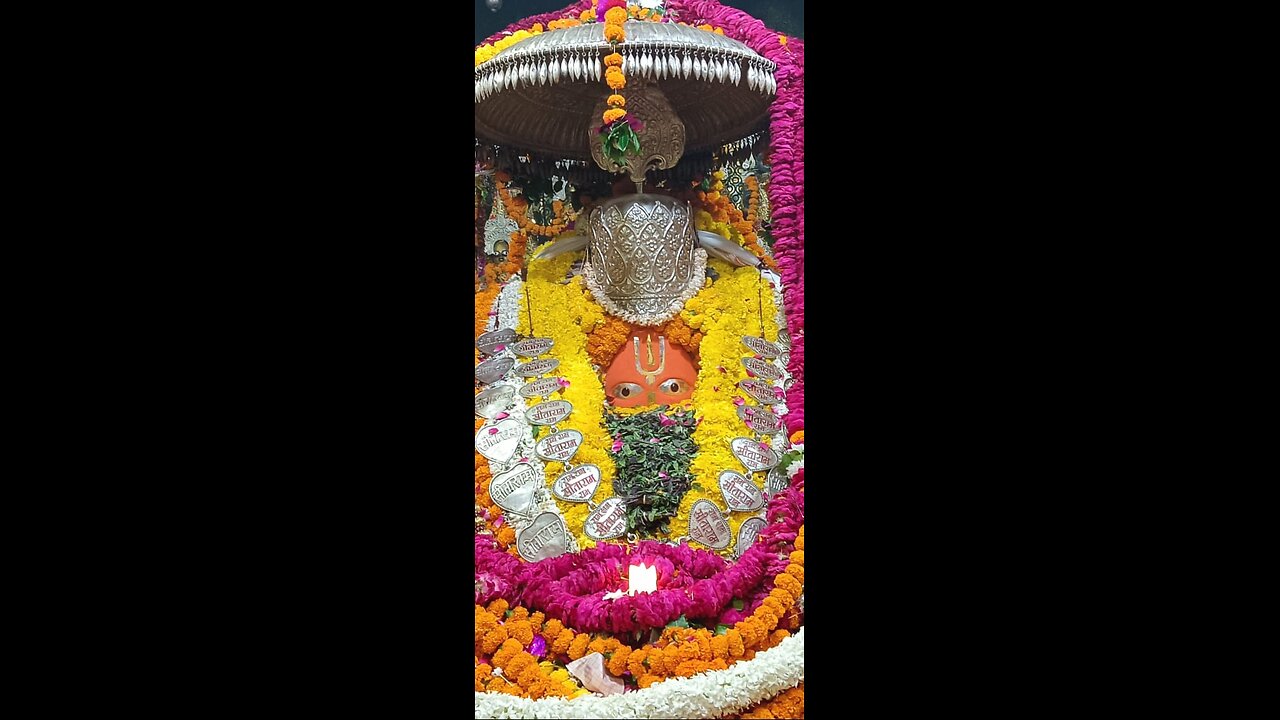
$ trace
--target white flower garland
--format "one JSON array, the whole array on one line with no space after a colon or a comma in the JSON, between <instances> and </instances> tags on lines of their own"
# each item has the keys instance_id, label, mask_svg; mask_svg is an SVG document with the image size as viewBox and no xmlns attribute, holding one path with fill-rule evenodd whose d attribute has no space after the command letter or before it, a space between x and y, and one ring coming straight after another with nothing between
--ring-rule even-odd
<instances>
[{"instance_id":1,"label":"white flower garland","mask_svg":"<svg viewBox=\"0 0 1280 720\"><path fill-rule=\"evenodd\" d=\"M670 679L642 690L604 697L585 696L572 700L549 698L534 700L498 693L475 692L475 718L717 718L736 713L774 697L804 681L804 627L775 647L757 654L751 661L741 661L724 670L706 672L692 677Z\"/></svg>"}]
</instances>

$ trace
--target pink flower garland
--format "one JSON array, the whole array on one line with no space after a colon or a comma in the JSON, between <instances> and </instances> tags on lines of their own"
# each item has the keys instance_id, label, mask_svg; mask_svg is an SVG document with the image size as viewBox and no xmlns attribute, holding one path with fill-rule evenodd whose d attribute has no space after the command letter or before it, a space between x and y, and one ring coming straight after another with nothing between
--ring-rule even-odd
<instances>
[{"instance_id":1,"label":"pink flower garland","mask_svg":"<svg viewBox=\"0 0 1280 720\"><path fill-rule=\"evenodd\" d=\"M692 620L730 622L755 610L767 595L777 575L786 571L788 553L803 522L803 478L769 501L768 522L753 545L731 566L713 552L643 540L634 547L605 544L578 553L526 564L495 548L489 536L475 536L476 589L476 602L483 604L499 596L555 619L578 632L627 632L661 627L683 615ZM605 601L604 593L621 588L632 564L643 564L657 567L659 590ZM730 609L733 599L746 599L744 611Z\"/></svg>"}]
</instances>

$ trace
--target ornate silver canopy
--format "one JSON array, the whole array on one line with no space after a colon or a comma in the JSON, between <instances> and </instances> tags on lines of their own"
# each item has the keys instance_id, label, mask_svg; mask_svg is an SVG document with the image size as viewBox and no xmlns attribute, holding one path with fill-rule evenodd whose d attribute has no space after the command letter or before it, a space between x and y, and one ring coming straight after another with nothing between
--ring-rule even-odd
<instances>
[{"instance_id":1,"label":"ornate silver canopy","mask_svg":"<svg viewBox=\"0 0 1280 720\"><path fill-rule=\"evenodd\" d=\"M475 137L496 144L523 148L564 159L591 160L601 116L596 110L606 96L603 59L611 50L603 35L603 24L595 23L541 33L512 46L475 68ZM620 45L625 75L656 89L684 129L685 150L692 152L717 146L729 139L745 137L767 125L769 106L776 91L776 65L741 43L718 34L679 24L632 21L625 22L626 41Z\"/></svg>"}]
</instances>

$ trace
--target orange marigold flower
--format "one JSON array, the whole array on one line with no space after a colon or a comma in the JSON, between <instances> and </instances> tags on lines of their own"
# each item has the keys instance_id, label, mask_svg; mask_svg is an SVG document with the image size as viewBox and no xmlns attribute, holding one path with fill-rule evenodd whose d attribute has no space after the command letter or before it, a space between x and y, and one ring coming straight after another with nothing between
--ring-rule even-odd
<instances>
[{"instance_id":1,"label":"orange marigold flower","mask_svg":"<svg viewBox=\"0 0 1280 720\"><path fill-rule=\"evenodd\" d=\"M646 668L644 661L649 651L646 647L633 651L628 655L627 664L627 670L631 673L633 677L637 678L645 674Z\"/></svg>"},{"instance_id":2,"label":"orange marigold flower","mask_svg":"<svg viewBox=\"0 0 1280 720\"><path fill-rule=\"evenodd\" d=\"M647 674L639 677L637 683L639 688L644 689L656 683L661 682L662 678L651 674Z\"/></svg>"},{"instance_id":3,"label":"orange marigold flower","mask_svg":"<svg viewBox=\"0 0 1280 720\"><path fill-rule=\"evenodd\" d=\"M543 23L535 23L529 31L533 34L540 34L544 29Z\"/></svg>"},{"instance_id":4,"label":"orange marigold flower","mask_svg":"<svg viewBox=\"0 0 1280 720\"><path fill-rule=\"evenodd\" d=\"M662 648L650 647L646 657L647 665L649 672L657 674L665 674L665 665L664 656L665 652Z\"/></svg>"},{"instance_id":5,"label":"orange marigold flower","mask_svg":"<svg viewBox=\"0 0 1280 720\"><path fill-rule=\"evenodd\" d=\"M607 104L612 107L622 108L625 107L626 102L624 96L617 94L612 94L607 99Z\"/></svg>"},{"instance_id":6,"label":"orange marigold flower","mask_svg":"<svg viewBox=\"0 0 1280 720\"><path fill-rule=\"evenodd\" d=\"M533 686L546 679L535 662L522 669L518 677L518 683L527 688L532 689Z\"/></svg>"},{"instance_id":7,"label":"orange marigold flower","mask_svg":"<svg viewBox=\"0 0 1280 720\"><path fill-rule=\"evenodd\" d=\"M669 647L663 654L663 669L667 675L674 675L680 663L692 658L685 657L679 646L675 647Z\"/></svg>"},{"instance_id":8,"label":"orange marigold flower","mask_svg":"<svg viewBox=\"0 0 1280 720\"><path fill-rule=\"evenodd\" d=\"M614 7L606 11L605 18L606 23L614 25L620 25L626 21L628 15L626 9L621 7Z\"/></svg>"},{"instance_id":9,"label":"orange marigold flower","mask_svg":"<svg viewBox=\"0 0 1280 720\"><path fill-rule=\"evenodd\" d=\"M484 635L481 644L481 649L484 654L491 655L508 639L508 634L507 629L503 626L498 626Z\"/></svg>"},{"instance_id":10,"label":"orange marigold flower","mask_svg":"<svg viewBox=\"0 0 1280 720\"><path fill-rule=\"evenodd\" d=\"M608 86L614 90L619 90L626 87L626 81L622 72L616 68L610 68L606 73L605 79Z\"/></svg>"},{"instance_id":11,"label":"orange marigold flower","mask_svg":"<svg viewBox=\"0 0 1280 720\"><path fill-rule=\"evenodd\" d=\"M516 537L513 529L507 525L504 525L498 532L496 536L498 542L504 545L510 545L515 542Z\"/></svg>"},{"instance_id":12,"label":"orange marigold flower","mask_svg":"<svg viewBox=\"0 0 1280 720\"><path fill-rule=\"evenodd\" d=\"M528 609L522 606L518 606L512 609L512 613L510 617L510 621L517 621L526 620L529 614Z\"/></svg>"},{"instance_id":13,"label":"orange marigold flower","mask_svg":"<svg viewBox=\"0 0 1280 720\"><path fill-rule=\"evenodd\" d=\"M615 676L621 676L627 671L628 667L627 661L631 651L629 647L624 646L619 650L614 652L607 662L607 669L609 673Z\"/></svg>"},{"instance_id":14,"label":"orange marigold flower","mask_svg":"<svg viewBox=\"0 0 1280 720\"><path fill-rule=\"evenodd\" d=\"M786 608L782 607L778 600L771 596L764 599L761 606L763 608L767 608L776 616L781 617L785 612Z\"/></svg>"},{"instance_id":15,"label":"orange marigold flower","mask_svg":"<svg viewBox=\"0 0 1280 720\"><path fill-rule=\"evenodd\" d=\"M718 635L710 638L710 644L713 660L718 659L724 660L728 656L728 640L726 636L722 635Z\"/></svg>"},{"instance_id":16,"label":"orange marigold flower","mask_svg":"<svg viewBox=\"0 0 1280 720\"><path fill-rule=\"evenodd\" d=\"M681 662L673 674L678 677L689 677L704 671L707 669L708 663L703 661L694 659Z\"/></svg>"},{"instance_id":17,"label":"orange marigold flower","mask_svg":"<svg viewBox=\"0 0 1280 720\"><path fill-rule=\"evenodd\" d=\"M518 651L512 658L504 669L504 675L510 679L517 679L524 670L532 665L536 669L536 661L529 653L522 651Z\"/></svg>"},{"instance_id":18,"label":"orange marigold flower","mask_svg":"<svg viewBox=\"0 0 1280 720\"><path fill-rule=\"evenodd\" d=\"M727 641L728 657L732 659L741 658L745 650L745 642L740 632L736 629L729 629L724 636Z\"/></svg>"},{"instance_id":19,"label":"orange marigold flower","mask_svg":"<svg viewBox=\"0 0 1280 720\"><path fill-rule=\"evenodd\" d=\"M804 565L804 552L797 550L790 553L789 557L792 563L802 566Z\"/></svg>"},{"instance_id":20,"label":"orange marigold flower","mask_svg":"<svg viewBox=\"0 0 1280 720\"><path fill-rule=\"evenodd\" d=\"M804 581L804 568L800 565L793 563L786 568L786 573L795 577L802 585Z\"/></svg>"},{"instance_id":21,"label":"orange marigold flower","mask_svg":"<svg viewBox=\"0 0 1280 720\"><path fill-rule=\"evenodd\" d=\"M530 624L526 619L514 622L508 621L506 625L508 636L516 639L520 642L522 646L528 647L532 641L534 633Z\"/></svg>"},{"instance_id":22,"label":"orange marigold flower","mask_svg":"<svg viewBox=\"0 0 1280 720\"><path fill-rule=\"evenodd\" d=\"M575 638L575 634L570 630L566 629L558 634L551 647L553 655L562 655L567 654L572 643Z\"/></svg>"},{"instance_id":23,"label":"orange marigold flower","mask_svg":"<svg viewBox=\"0 0 1280 720\"><path fill-rule=\"evenodd\" d=\"M612 25L606 25L604 29L604 36L606 41L611 42L622 42L625 38L625 34L620 26Z\"/></svg>"},{"instance_id":24,"label":"orange marigold flower","mask_svg":"<svg viewBox=\"0 0 1280 720\"><path fill-rule=\"evenodd\" d=\"M775 601L781 609L780 616L795 605L795 597L788 591L781 588L775 587L770 593L769 597Z\"/></svg>"},{"instance_id":25,"label":"orange marigold flower","mask_svg":"<svg viewBox=\"0 0 1280 720\"><path fill-rule=\"evenodd\" d=\"M794 545L797 550L804 550L804 539L802 535L796 538Z\"/></svg>"},{"instance_id":26,"label":"orange marigold flower","mask_svg":"<svg viewBox=\"0 0 1280 720\"><path fill-rule=\"evenodd\" d=\"M623 63L623 57L620 53L614 52L604 57L604 64L609 67L620 67Z\"/></svg>"},{"instance_id":27,"label":"orange marigold flower","mask_svg":"<svg viewBox=\"0 0 1280 720\"><path fill-rule=\"evenodd\" d=\"M542 628L542 634L549 646L556 640L563 630L563 624L557 619L553 619L545 622Z\"/></svg>"},{"instance_id":28,"label":"orange marigold flower","mask_svg":"<svg viewBox=\"0 0 1280 720\"><path fill-rule=\"evenodd\" d=\"M798 430L789 437L790 442L793 444L802 444L804 441L804 430Z\"/></svg>"},{"instance_id":29,"label":"orange marigold flower","mask_svg":"<svg viewBox=\"0 0 1280 720\"><path fill-rule=\"evenodd\" d=\"M487 610L495 616L500 618L504 617L509 605L505 599L499 598L492 601L488 606Z\"/></svg>"},{"instance_id":30,"label":"orange marigold flower","mask_svg":"<svg viewBox=\"0 0 1280 720\"><path fill-rule=\"evenodd\" d=\"M595 20L596 12L594 8L585 10L580 13L579 18L582 22Z\"/></svg>"},{"instance_id":31,"label":"orange marigold flower","mask_svg":"<svg viewBox=\"0 0 1280 720\"><path fill-rule=\"evenodd\" d=\"M586 654L587 647L591 640L588 634L584 633L576 636L570 645L568 651L568 655L571 660L578 660Z\"/></svg>"},{"instance_id":32,"label":"orange marigold flower","mask_svg":"<svg viewBox=\"0 0 1280 720\"><path fill-rule=\"evenodd\" d=\"M603 654L606 650L607 646L605 638L599 637L591 640L587 646L587 653L599 653Z\"/></svg>"},{"instance_id":33,"label":"orange marigold flower","mask_svg":"<svg viewBox=\"0 0 1280 720\"><path fill-rule=\"evenodd\" d=\"M697 26L698 29L710 32L714 30L710 24L702 24Z\"/></svg>"},{"instance_id":34,"label":"orange marigold flower","mask_svg":"<svg viewBox=\"0 0 1280 720\"><path fill-rule=\"evenodd\" d=\"M540 629L544 622L545 616L543 612L540 611L530 614L528 619L531 625L536 632Z\"/></svg>"},{"instance_id":35,"label":"orange marigold flower","mask_svg":"<svg viewBox=\"0 0 1280 720\"><path fill-rule=\"evenodd\" d=\"M623 119L626 115L626 111L618 108L611 108L604 111L602 118L605 125L611 125L619 120Z\"/></svg>"}]
</instances>

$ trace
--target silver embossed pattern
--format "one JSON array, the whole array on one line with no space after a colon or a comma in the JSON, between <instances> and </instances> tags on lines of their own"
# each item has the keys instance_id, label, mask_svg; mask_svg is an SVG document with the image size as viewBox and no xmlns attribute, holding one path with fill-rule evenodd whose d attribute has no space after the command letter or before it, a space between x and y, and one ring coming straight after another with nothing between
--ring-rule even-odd
<instances>
[{"instance_id":1,"label":"silver embossed pattern","mask_svg":"<svg viewBox=\"0 0 1280 720\"><path fill-rule=\"evenodd\" d=\"M759 488L751 481L739 473L729 470L720 472L718 483L725 503L729 510L736 511L753 511L764 507L766 501Z\"/></svg>"},{"instance_id":2,"label":"silver embossed pattern","mask_svg":"<svg viewBox=\"0 0 1280 720\"><path fill-rule=\"evenodd\" d=\"M555 425L568 417L572 411L573 407L568 401L560 400L554 400L539 404L525 411L525 416L530 424L545 426Z\"/></svg>"},{"instance_id":3,"label":"silver embossed pattern","mask_svg":"<svg viewBox=\"0 0 1280 720\"><path fill-rule=\"evenodd\" d=\"M516 335L515 331L509 328L505 328L485 333L478 337L476 343L478 349L485 354L490 355L504 350L515 341Z\"/></svg>"},{"instance_id":4,"label":"silver embossed pattern","mask_svg":"<svg viewBox=\"0 0 1280 720\"><path fill-rule=\"evenodd\" d=\"M559 367L560 360L556 358L542 358L518 365L514 368L517 375L528 378L535 378L553 371Z\"/></svg>"},{"instance_id":5,"label":"silver embossed pattern","mask_svg":"<svg viewBox=\"0 0 1280 720\"><path fill-rule=\"evenodd\" d=\"M514 358L507 356L490 357L475 366L475 378L483 383L488 384L501 379L514 365Z\"/></svg>"},{"instance_id":6,"label":"silver embossed pattern","mask_svg":"<svg viewBox=\"0 0 1280 720\"><path fill-rule=\"evenodd\" d=\"M536 517L532 523L519 533L517 540L517 550L524 559L531 562L554 557L565 554L570 540L562 517L552 512L544 512Z\"/></svg>"},{"instance_id":7,"label":"silver embossed pattern","mask_svg":"<svg viewBox=\"0 0 1280 720\"><path fill-rule=\"evenodd\" d=\"M761 381L757 379L745 379L739 382L739 387L758 402L771 405L781 403L782 400L775 391L774 386L766 382Z\"/></svg>"},{"instance_id":8,"label":"silver embossed pattern","mask_svg":"<svg viewBox=\"0 0 1280 720\"><path fill-rule=\"evenodd\" d=\"M607 202L591 213L587 261L583 274L592 293L611 313L631 322L648 325L664 322L680 310L685 300L701 287L705 278L705 252L696 248L690 204L662 195L642 194L618 197Z\"/></svg>"},{"instance_id":9,"label":"silver embossed pattern","mask_svg":"<svg viewBox=\"0 0 1280 720\"><path fill-rule=\"evenodd\" d=\"M594 540L603 540L622 536L626 531L626 501L616 495L608 498L590 513L585 520L583 528L585 533Z\"/></svg>"},{"instance_id":10,"label":"silver embossed pattern","mask_svg":"<svg viewBox=\"0 0 1280 720\"><path fill-rule=\"evenodd\" d=\"M776 466L780 460L777 454L770 446L750 438L738 437L731 440L731 451L748 470L752 472L768 470Z\"/></svg>"},{"instance_id":11,"label":"silver embossed pattern","mask_svg":"<svg viewBox=\"0 0 1280 720\"><path fill-rule=\"evenodd\" d=\"M549 351L554 345L554 339L550 338L530 338L514 343L512 348L516 354L522 357L533 358L537 357Z\"/></svg>"},{"instance_id":12,"label":"silver embossed pattern","mask_svg":"<svg viewBox=\"0 0 1280 720\"><path fill-rule=\"evenodd\" d=\"M777 358L782 350L776 344L759 337L753 336L744 336L742 340L743 344L756 353L766 358L770 359Z\"/></svg>"},{"instance_id":13,"label":"silver embossed pattern","mask_svg":"<svg viewBox=\"0 0 1280 720\"><path fill-rule=\"evenodd\" d=\"M494 419L498 413L505 411L510 407L516 394L516 389L508 384L489 388L475 395L475 415L488 419Z\"/></svg>"}]
</instances>

